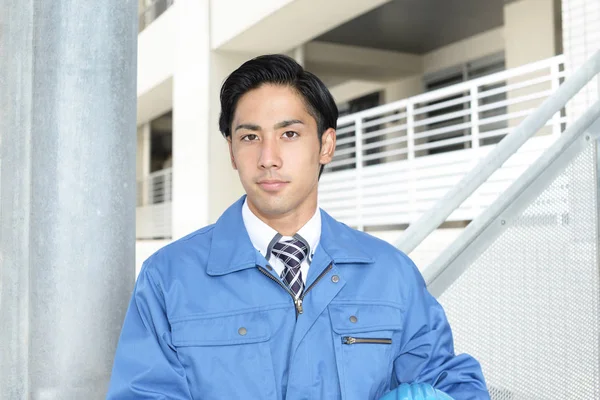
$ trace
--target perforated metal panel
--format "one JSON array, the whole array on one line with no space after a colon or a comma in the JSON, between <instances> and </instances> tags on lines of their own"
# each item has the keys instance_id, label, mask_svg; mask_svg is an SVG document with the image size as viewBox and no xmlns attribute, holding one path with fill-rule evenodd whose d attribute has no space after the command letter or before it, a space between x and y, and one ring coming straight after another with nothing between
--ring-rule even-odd
<instances>
[{"instance_id":1,"label":"perforated metal panel","mask_svg":"<svg viewBox=\"0 0 600 400\"><path fill-rule=\"evenodd\" d=\"M600 399L599 330L598 208L595 143L591 140L589 145L570 162L546 189L517 214L503 216L506 228L460 277L438 298L445 309L453 330L457 353L467 352L475 356L481 363L493 400L574 399L588 400Z\"/></svg>"}]
</instances>

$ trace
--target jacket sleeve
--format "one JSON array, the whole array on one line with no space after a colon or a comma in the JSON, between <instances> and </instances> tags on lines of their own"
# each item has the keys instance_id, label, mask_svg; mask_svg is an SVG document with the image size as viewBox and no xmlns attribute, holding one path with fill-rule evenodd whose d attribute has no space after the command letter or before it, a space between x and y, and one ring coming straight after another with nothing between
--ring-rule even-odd
<instances>
[{"instance_id":1,"label":"jacket sleeve","mask_svg":"<svg viewBox=\"0 0 600 400\"><path fill-rule=\"evenodd\" d=\"M466 354L455 355L451 330L442 307L427 290L424 280L412 261L408 257L404 256L410 267L407 273L406 282L408 286L407 304L400 352L394 363L394 371L395 377L399 384L406 383L427 383L457 400L489 400L489 395L479 363L472 357Z\"/></svg>"},{"instance_id":2,"label":"jacket sleeve","mask_svg":"<svg viewBox=\"0 0 600 400\"><path fill-rule=\"evenodd\" d=\"M164 299L160 288L154 279L152 266L147 260L138 277L134 291L124 322L115 357L110 384L106 400L150 399L179 400L192 398L187 383L185 371L179 360L175 349L171 342L170 327L166 314Z\"/></svg>"}]
</instances>

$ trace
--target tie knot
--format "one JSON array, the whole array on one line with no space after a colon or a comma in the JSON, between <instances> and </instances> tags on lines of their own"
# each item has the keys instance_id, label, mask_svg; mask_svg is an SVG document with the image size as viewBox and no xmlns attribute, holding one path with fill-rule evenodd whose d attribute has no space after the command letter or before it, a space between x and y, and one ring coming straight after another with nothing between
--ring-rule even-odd
<instances>
[{"instance_id":1,"label":"tie knot","mask_svg":"<svg viewBox=\"0 0 600 400\"><path fill-rule=\"evenodd\" d=\"M286 266L294 269L299 268L302 262L306 257L308 253L308 247L303 241L293 238L291 240L281 241L277 242L273 247L272 252L276 257L283 261Z\"/></svg>"}]
</instances>

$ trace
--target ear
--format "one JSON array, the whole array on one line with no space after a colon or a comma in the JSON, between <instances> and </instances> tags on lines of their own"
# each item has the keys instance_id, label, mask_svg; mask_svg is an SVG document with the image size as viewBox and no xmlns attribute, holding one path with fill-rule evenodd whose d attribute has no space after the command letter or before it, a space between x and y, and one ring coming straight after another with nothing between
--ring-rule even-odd
<instances>
[{"instance_id":1,"label":"ear","mask_svg":"<svg viewBox=\"0 0 600 400\"><path fill-rule=\"evenodd\" d=\"M236 165L233 153L232 146L232 141L231 137L228 137L227 139L229 151L230 156L231 164L234 170L237 170L237 165Z\"/></svg>"},{"instance_id":2,"label":"ear","mask_svg":"<svg viewBox=\"0 0 600 400\"><path fill-rule=\"evenodd\" d=\"M331 162L334 155L336 144L336 131L332 128L328 128L323 134L321 140L321 145L319 161L321 165L325 165Z\"/></svg>"}]
</instances>

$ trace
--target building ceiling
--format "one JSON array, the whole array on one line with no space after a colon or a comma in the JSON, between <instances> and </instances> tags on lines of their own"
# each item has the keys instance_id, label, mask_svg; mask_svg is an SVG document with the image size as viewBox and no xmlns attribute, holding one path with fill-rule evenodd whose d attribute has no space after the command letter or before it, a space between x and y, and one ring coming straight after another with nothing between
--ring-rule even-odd
<instances>
[{"instance_id":1,"label":"building ceiling","mask_svg":"<svg viewBox=\"0 0 600 400\"><path fill-rule=\"evenodd\" d=\"M503 25L503 7L506 0L392 0L384 5L358 17L316 38L315 40L350 45L421 54Z\"/></svg>"}]
</instances>

